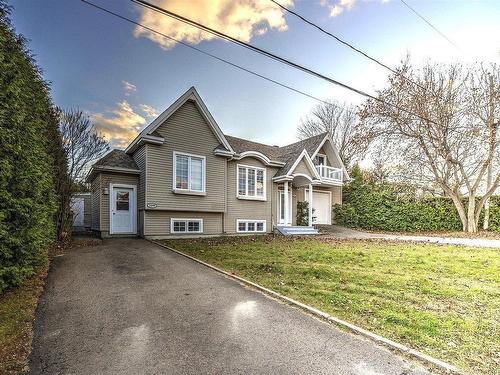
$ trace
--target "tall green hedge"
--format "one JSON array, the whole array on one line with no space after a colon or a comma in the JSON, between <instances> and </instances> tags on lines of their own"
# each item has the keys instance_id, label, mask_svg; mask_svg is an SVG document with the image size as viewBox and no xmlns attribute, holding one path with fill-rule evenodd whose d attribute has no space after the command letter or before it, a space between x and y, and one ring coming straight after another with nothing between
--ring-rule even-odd
<instances>
[{"instance_id":1,"label":"tall green hedge","mask_svg":"<svg viewBox=\"0 0 500 375\"><path fill-rule=\"evenodd\" d=\"M352 173L353 181L344 188L343 205L337 205L333 208L336 222L342 225L367 229L393 231L462 231L462 225L454 204L450 199L435 197L416 199L414 192L408 191L403 187L388 183L375 183L366 177L359 168L355 168ZM490 230L500 230L500 202L498 197L493 197L490 212Z\"/></svg>"},{"instance_id":2,"label":"tall green hedge","mask_svg":"<svg viewBox=\"0 0 500 375\"><path fill-rule=\"evenodd\" d=\"M47 249L54 236L54 214L56 207L54 184L55 161L53 157L55 138L59 135L57 121L49 94L49 89L29 52L26 48L26 41L20 36L16 35L9 21L9 10L5 3L0 0L0 293L7 288L18 284L35 272L37 267L46 261Z\"/></svg>"}]
</instances>

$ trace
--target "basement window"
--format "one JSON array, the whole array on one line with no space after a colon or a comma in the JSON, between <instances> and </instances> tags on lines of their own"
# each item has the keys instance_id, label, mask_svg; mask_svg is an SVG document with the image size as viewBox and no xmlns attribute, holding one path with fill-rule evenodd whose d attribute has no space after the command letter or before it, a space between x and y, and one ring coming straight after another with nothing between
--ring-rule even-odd
<instances>
[{"instance_id":1,"label":"basement window","mask_svg":"<svg viewBox=\"0 0 500 375\"><path fill-rule=\"evenodd\" d=\"M177 234L186 233L203 233L203 219L189 219L171 218L171 233L179 233Z\"/></svg>"},{"instance_id":2,"label":"basement window","mask_svg":"<svg viewBox=\"0 0 500 375\"><path fill-rule=\"evenodd\" d=\"M266 220L246 220L238 219L237 222L237 232L242 233L262 233L266 232Z\"/></svg>"}]
</instances>

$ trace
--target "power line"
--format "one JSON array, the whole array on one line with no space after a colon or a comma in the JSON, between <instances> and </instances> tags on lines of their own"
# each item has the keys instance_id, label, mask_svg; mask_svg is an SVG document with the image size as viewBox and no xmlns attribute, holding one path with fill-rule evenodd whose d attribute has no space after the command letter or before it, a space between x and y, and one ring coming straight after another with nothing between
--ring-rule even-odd
<instances>
[{"instance_id":1,"label":"power line","mask_svg":"<svg viewBox=\"0 0 500 375\"><path fill-rule=\"evenodd\" d=\"M405 0L400 0L403 4L428 25L436 32L441 36L449 43L460 52L463 56L467 57L466 53L456 44L442 32L415 9L408 4ZM472 74L480 81L481 80L476 70L473 70Z\"/></svg>"},{"instance_id":2,"label":"power line","mask_svg":"<svg viewBox=\"0 0 500 375\"><path fill-rule=\"evenodd\" d=\"M457 45L442 32L423 16L412 7L404 0L400 0L403 4L422 20L428 25L436 32L440 35L449 43L461 52L463 52L462 51L458 45Z\"/></svg>"},{"instance_id":3,"label":"power line","mask_svg":"<svg viewBox=\"0 0 500 375\"><path fill-rule=\"evenodd\" d=\"M147 2L143 0L129 0L144 7L175 19L205 31L265 56L284 64L302 71L310 75L317 77L335 85L337 85L358 94L366 97L414 116L437 125L436 122L392 103L387 102L381 99L354 87L350 86L316 71L265 50L248 43L235 38L205 25L158 6Z\"/></svg>"},{"instance_id":4,"label":"power line","mask_svg":"<svg viewBox=\"0 0 500 375\"><path fill-rule=\"evenodd\" d=\"M317 24L307 19L296 11L294 11L287 7L274 0L269 0L278 6L282 9L300 19L311 26L319 30L323 33L333 38L337 41L365 57L373 62L395 74L400 76L408 82L417 86L422 89L427 90L427 89L418 83L408 78L401 73L386 64L375 58L351 44L352 43L347 42L336 35L326 30Z\"/></svg>"},{"instance_id":5,"label":"power line","mask_svg":"<svg viewBox=\"0 0 500 375\"><path fill-rule=\"evenodd\" d=\"M166 38L182 45L205 55L224 63L241 70L265 80L297 93L325 104L332 105L329 102L290 86L258 73L249 69L213 54L193 46L189 45L189 44L172 37L142 24L98 5L85 0L80 0L83 2L104 12L119 18L123 20L143 28L151 32Z\"/></svg>"}]
</instances>

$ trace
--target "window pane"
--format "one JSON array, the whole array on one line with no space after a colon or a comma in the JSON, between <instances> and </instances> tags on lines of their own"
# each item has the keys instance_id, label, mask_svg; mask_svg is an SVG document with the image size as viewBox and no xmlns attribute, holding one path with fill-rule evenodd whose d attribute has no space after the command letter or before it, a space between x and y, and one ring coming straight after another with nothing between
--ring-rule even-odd
<instances>
[{"instance_id":1,"label":"window pane","mask_svg":"<svg viewBox=\"0 0 500 375\"><path fill-rule=\"evenodd\" d=\"M191 190L202 191L203 185L202 187L203 175L203 160L200 158L191 157Z\"/></svg>"},{"instance_id":2,"label":"window pane","mask_svg":"<svg viewBox=\"0 0 500 375\"><path fill-rule=\"evenodd\" d=\"M264 196L264 171L262 170L257 170L257 176L256 191L256 195L262 197Z\"/></svg>"},{"instance_id":3,"label":"window pane","mask_svg":"<svg viewBox=\"0 0 500 375\"><path fill-rule=\"evenodd\" d=\"M248 222L248 230L249 232L254 231L255 231L255 223L253 222Z\"/></svg>"},{"instance_id":4,"label":"window pane","mask_svg":"<svg viewBox=\"0 0 500 375\"><path fill-rule=\"evenodd\" d=\"M256 228L256 230L260 232L264 231L264 223L262 222L257 222L256 225L257 230Z\"/></svg>"},{"instance_id":5,"label":"window pane","mask_svg":"<svg viewBox=\"0 0 500 375\"><path fill-rule=\"evenodd\" d=\"M280 203L279 208L280 206L280 218L283 222L285 217L284 204L284 200L285 196L283 192L280 192L279 195Z\"/></svg>"},{"instance_id":6,"label":"window pane","mask_svg":"<svg viewBox=\"0 0 500 375\"><path fill-rule=\"evenodd\" d=\"M129 192L123 192L118 191L116 195L116 210L123 211L128 211L129 209Z\"/></svg>"},{"instance_id":7,"label":"window pane","mask_svg":"<svg viewBox=\"0 0 500 375\"><path fill-rule=\"evenodd\" d=\"M181 189L188 189L188 164L189 160L188 156L182 155L177 155L176 158L176 188Z\"/></svg>"},{"instance_id":8,"label":"window pane","mask_svg":"<svg viewBox=\"0 0 500 375\"><path fill-rule=\"evenodd\" d=\"M239 171L238 190L238 194L241 195L246 195L246 168L240 167L239 166Z\"/></svg>"},{"instance_id":9,"label":"window pane","mask_svg":"<svg viewBox=\"0 0 500 375\"><path fill-rule=\"evenodd\" d=\"M238 231L246 231L246 223L244 222L239 222L238 225Z\"/></svg>"},{"instance_id":10,"label":"window pane","mask_svg":"<svg viewBox=\"0 0 500 375\"><path fill-rule=\"evenodd\" d=\"M189 222L188 223L188 232L199 232L200 230L200 222L196 221L191 221Z\"/></svg>"},{"instance_id":11,"label":"window pane","mask_svg":"<svg viewBox=\"0 0 500 375\"><path fill-rule=\"evenodd\" d=\"M173 230L175 232L185 232L186 230L186 223L183 221L174 221L174 225Z\"/></svg>"},{"instance_id":12,"label":"window pane","mask_svg":"<svg viewBox=\"0 0 500 375\"><path fill-rule=\"evenodd\" d=\"M255 174L256 170L254 169L248 169L248 195L251 196L255 196L255 188L256 183Z\"/></svg>"}]
</instances>

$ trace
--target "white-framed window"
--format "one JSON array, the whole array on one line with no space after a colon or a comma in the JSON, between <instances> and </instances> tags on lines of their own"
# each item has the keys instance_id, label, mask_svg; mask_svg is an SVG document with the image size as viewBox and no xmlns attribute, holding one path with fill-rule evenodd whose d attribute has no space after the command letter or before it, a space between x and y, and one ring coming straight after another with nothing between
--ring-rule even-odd
<instances>
[{"instance_id":1,"label":"white-framed window","mask_svg":"<svg viewBox=\"0 0 500 375\"><path fill-rule=\"evenodd\" d=\"M237 164L237 198L247 199L266 200L266 169L257 167Z\"/></svg>"},{"instance_id":2,"label":"white-framed window","mask_svg":"<svg viewBox=\"0 0 500 375\"><path fill-rule=\"evenodd\" d=\"M203 219L197 218L190 219L178 218L171 218L171 233L177 234L182 233L203 233Z\"/></svg>"},{"instance_id":3,"label":"white-framed window","mask_svg":"<svg viewBox=\"0 0 500 375\"><path fill-rule=\"evenodd\" d=\"M266 220L256 220L238 219L236 224L237 226L237 232L242 233L262 233L266 232Z\"/></svg>"},{"instance_id":4,"label":"white-framed window","mask_svg":"<svg viewBox=\"0 0 500 375\"><path fill-rule=\"evenodd\" d=\"M189 154L174 151L173 156L173 189L180 191L204 193L205 189L206 163L206 158L203 156Z\"/></svg>"}]
</instances>

